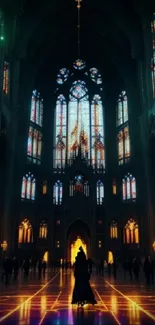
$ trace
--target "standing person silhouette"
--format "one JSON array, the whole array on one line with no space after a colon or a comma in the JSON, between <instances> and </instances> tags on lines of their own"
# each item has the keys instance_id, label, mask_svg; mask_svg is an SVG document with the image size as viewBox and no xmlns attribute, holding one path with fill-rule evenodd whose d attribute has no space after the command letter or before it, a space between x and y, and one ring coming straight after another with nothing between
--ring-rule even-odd
<instances>
[{"instance_id":1,"label":"standing person silhouette","mask_svg":"<svg viewBox=\"0 0 155 325\"><path fill-rule=\"evenodd\" d=\"M91 304L93 305L97 303L94 297L94 295L89 283L90 275L88 269L88 264L86 258L86 256L81 246L79 249L80 250L77 255L75 263L74 271L75 281L75 285L73 290L72 303L72 304L76 304L79 306L84 306L84 304Z\"/></svg>"}]
</instances>

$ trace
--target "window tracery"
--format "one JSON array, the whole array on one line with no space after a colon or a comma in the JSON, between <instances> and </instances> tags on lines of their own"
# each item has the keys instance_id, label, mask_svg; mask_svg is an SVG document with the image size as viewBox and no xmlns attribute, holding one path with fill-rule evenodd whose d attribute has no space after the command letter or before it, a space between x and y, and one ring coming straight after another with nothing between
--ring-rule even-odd
<instances>
[{"instance_id":1,"label":"window tracery","mask_svg":"<svg viewBox=\"0 0 155 325\"><path fill-rule=\"evenodd\" d=\"M44 221L43 220L41 224L40 222L39 233L39 238L42 239L46 239L47 237L47 230L48 232L47 223Z\"/></svg>"},{"instance_id":2,"label":"window tracery","mask_svg":"<svg viewBox=\"0 0 155 325\"><path fill-rule=\"evenodd\" d=\"M19 225L18 234L18 242L19 244L24 243L32 243L33 241L33 231L32 226L29 220L27 219L26 219Z\"/></svg>"},{"instance_id":3,"label":"window tracery","mask_svg":"<svg viewBox=\"0 0 155 325\"><path fill-rule=\"evenodd\" d=\"M118 237L118 225L116 221L112 221L110 225L110 238L113 239L117 239Z\"/></svg>"},{"instance_id":4,"label":"window tracery","mask_svg":"<svg viewBox=\"0 0 155 325\"><path fill-rule=\"evenodd\" d=\"M117 104L117 135L118 155L118 164L120 165L125 163L129 161L130 157L130 137L129 133L128 116L128 103L127 96L125 91L122 91L120 95L119 96Z\"/></svg>"},{"instance_id":5,"label":"window tracery","mask_svg":"<svg viewBox=\"0 0 155 325\"><path fill-rule=\"evenodd\" d=\"M63 187L61 182L60 181L59 179L54 185L53 190L53 203L56 205L61 205L62 203L63 191Z\"/></svg>"},{"instance_id":6,"label":"window tracery","mask_svg":"<svg viewBox=\"0 0 155 325\"><path fill-rule=\"evenodd\" d=\"M105 159L104 136L103 106L101 96L97 92L93 97L92 103L90 102L89 93L86 82L84 80L77 78L72 83L68 93L68 98L62 94L57 97L55 118L56 128L56 132L54 138L54 167L57 172L64 172L65 167L72 164L74 160L78 155L88 163L92 165L94 169L98 169L102 173L105 168ZM74 70L81 70L84 68L85 64L81 59L74 62ZM92 81L96 78L102 78L97 69L93 68L95 70L91 70L92 77ZM61 69L69 74L73 81L74 73L70 73L67 69ZM91 76L87 74L87 79Z\"/></svg>"},{"instance_id":7,"label":"window tracery","mask_svg":"<svg viewBox=\"0 0 155 325\"><path fill-rule=\"evenodd\" d=\"M126 244L139 244L139 227L137 223L132 219L130 219L125 226L124 229L123 237L125 245Z\"/></svg>"},{"instance_id":8,"label":"window tracery","mask_svg":"<svg viewBox=\"0 0 155 325\"><path fill-rule=\"evenodd\" d=\"M104 187L103 183L99 180L98 179L96 186L96 193L97 205L101 205L103 204L104 194Z\"/></svg>"},{"instance_id":9,"label":"window tracery","mask_svg":"<svg viewBox=\"0 0 155 325\"><path fill-rule=\"evenodd\" d=\"M136 181L135 177L134 177L130 174L129 173L123 178L122 183L122 195L123 201L130 201L128 200L135 201L136 199Z\"/></svg>"},{"instance_id":10,"label":"window tracery","mask_svg":"<svg viewBox=\"0 0 155 325\"><path fill-rule=\"evenodd\" d=\"M33 175L33 174L30 173L30 172L24 176L22 180L22 181L21 198L24 199L32 200L33 201L35 200L36 192L36 180Z\"/></svg>"}]
</instances>

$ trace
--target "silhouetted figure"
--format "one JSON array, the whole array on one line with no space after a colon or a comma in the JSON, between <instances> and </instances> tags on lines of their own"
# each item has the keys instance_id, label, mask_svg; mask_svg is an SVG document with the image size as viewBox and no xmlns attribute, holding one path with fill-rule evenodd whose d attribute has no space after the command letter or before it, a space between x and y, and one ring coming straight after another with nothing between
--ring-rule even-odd
<instances>
[{"instance_id":1,"label":"silhouetted figure","mask_svg":"<svg viewBox=\"0 0 155 325\"><path fill-rule=\"evenodd\" d=\"M124 277L124 279L126 279L126 275L128 270L128 262L126 258L123 263Z\"/></svg>"},{"instance_id":2,"label":"silhouetted figure","mask_svg":"<svg viewBox=\"0 0 155 325\"><path fill-rule=\"evenodd\" d=\"M110 281L111 277L112 264L110 263L109 262L107 266L108 270L108 278Z\"/></svg>"},{"instance_id":3,"label":"silhouetted figure","mask_svg":"<svg viewBox=\"0 0 155 325\"><path fill-rule=\"evenodd\" d=\"M24 275L25 279L28 279L29 275L30 265L30 261L28 257L24 262L23 265Z\"/></svg>"},{"instance_id":4,"label":"silhouetted figure","mask_svg":"<svg viewBox=\"0 0 155 325\"><path fill-rule=\"evenodd\" d=\"M19 262L17 258L15 256L13 259L13 264L14 278L15 282L16 281L18 277L19 267Z\"/></svg>"},{"instance_id":5,"label":"silhouetted figure","mask_svg":"<svg viewBox=\"0 0 155 325\"><path fill-rule=\"evenodd\" d=\"M41 258L38 262L38 275L39 281L41 278L42 272L43 262L42 264L42 260Z\"/></svg>"},{"instance_id":6,"label":"silhouetted figure","mask_svg":"<svg viewBox=\"0 0 155 325\"><path fill-rule=\"evenodd\" d=\"M84 304L89 303L94 305L95 303L96 305L96 299L95 301L94 295L89 283L90 275L88 271L88 262L87 262L85 254L81 248L80 251L77 256L76 259L74 272L75 280L75 285L74 287L72 300L72 304L76 304L79 306L84 306Z\"/></svg>"},{"instance_id":7,"label":"silhouetted figure","mask_svg":"<svg viewBox=\"0 0 155 325\"><path fill-rule=\"evenodd\" d=\"M128 264L128 270L130 278L131 282L132 280L132 276L133 266L132 261L133 260L129 259Z\"/></svg>"},{"instance_id":8,"label":"silhouetted figure","mask_svg":"<svg viewBox=\"0 0 155 325\"><path fill-rule=\"evenodd\" d=\"M104 260L100 260L99 267L99 275L103 276L104 274Z\"/></svg>"},{"instance_id":9,"label":"silhouetted figure","mask_svg":"<svg viewBox=\"0 0 155 325\"><path fill-rule=\"evenodd\" d=\"M133 273L135 277L135 279L138 283L139 279L140 267L140 261L136 258L134 258L133 263Z\"/></svg>"},{"instance_id":10,"label":"silhouetted figure","mask_svg":"<svg viewBox=\"0 0 155 325\"><path fill-rule=\"evenodd\" d=\"M115 258L114 257L114 261L112 266L113 268L113 273L114 279L117 279L117 262Z\"/></svg>"},{"instance_id":11,"label":"silhouetted figure","mask_svg":"<svg viewBox=\"0 0 155 325\"><path fill-rule=\"evenodd\" d=\"M43 275L44 279L45 278L46 268L47 268L47 264L45 260L44 259L42 263Z\"/></svg>"},{"instance_id":12,"label":"silhouetted figure","mask_svg":"<svg viewBox=\"0 0 155 325\"><path fill-rule=\"evenodd\" d=\"M9 282L11 278L13 267L13 263L11 258L6 257L4 261L3 265L5 280L5 284L9 284Z\"/></svg>"},{"instance_id":13,"label":"silhouetted figure","mask_svg":"<svg viewBox=\"0 0 155 325\"><path fill-rule=\"evenodd\" d=\"M146 280L146 284L150 285L148 284L150 284L150 280L152 268L152 263L150 257L146 257L145 261L144 262L144 272Z\"/></svg>"}]
</instances>

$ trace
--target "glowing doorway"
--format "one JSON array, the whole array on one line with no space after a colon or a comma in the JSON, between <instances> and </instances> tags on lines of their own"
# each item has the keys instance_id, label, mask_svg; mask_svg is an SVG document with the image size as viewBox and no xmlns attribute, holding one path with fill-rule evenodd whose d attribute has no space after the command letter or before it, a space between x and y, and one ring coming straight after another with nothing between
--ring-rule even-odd
<instances>
[{"instance_id":1,"label":"glowing doorway","mask_svg":"<svg viewBox=\"0 0 155 325\"><path fill-rule=\"evenodd\" d=\"M82 241L80 237L77 237L76 241L72 244L71 245L71 263L74 264L75 260L76 257L78 252L79 252L79 247L82 247L84 252L85 252L87 258L87 248L86 244Z\"/></svg>"}]
</instances>

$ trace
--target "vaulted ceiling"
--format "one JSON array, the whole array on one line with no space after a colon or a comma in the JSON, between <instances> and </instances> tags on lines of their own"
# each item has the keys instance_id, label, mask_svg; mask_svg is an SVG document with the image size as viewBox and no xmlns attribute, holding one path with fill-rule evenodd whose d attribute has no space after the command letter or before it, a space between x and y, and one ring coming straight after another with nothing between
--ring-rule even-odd
<instances>
[{"instance_id":1,"label":"vaulted ceiling","mask_svg":"<svg viewBox=\"0 0 155 325\"><path fill-rule=\"evenodd\" d=\"M13 11L17 18L17 30L15 46L15 50L17 54L28 58L37 73L36 75L38 79L54 82L55 75L58 69L64 66L69 67L77 57L77 3L73 0L47 0L43 1L35 0L4 0L4 6L9 14ZM81 57L92 66L96 66L107 79L119 75L119 68L120 64L133 64L134 59L143 57L143 37L141 20L144 15L149 16L153 11L153 1L149 0L105 0L82 0L81 5L81 34L80 38L81 42Z\"/></svg>"}]
</instances>

